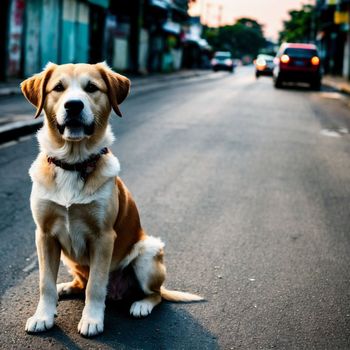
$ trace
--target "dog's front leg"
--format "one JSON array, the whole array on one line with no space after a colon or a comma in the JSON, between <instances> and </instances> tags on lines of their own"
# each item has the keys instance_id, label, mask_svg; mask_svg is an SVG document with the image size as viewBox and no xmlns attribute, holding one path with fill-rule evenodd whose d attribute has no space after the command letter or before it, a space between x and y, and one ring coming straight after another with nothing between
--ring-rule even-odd
<instances>
[{"instance_id":1,"label":"dog's front leg","mask_svg":"<svg viewBox=\"0 0 350 350\"><path fill-rule=\"evenodd\" d=\"M56 282L60 259L61 248L59 242L49 234L44 232L38 228L36 231L36 242L39 265L40 284L40 299L35 314L27 320L25 330L30 333L45 331L53 327L54 323L54 317L56 313L57 297Z\"/></svg>"},{"instance_id":2,"label":"dog's front leg","mask_svg":"<svg viewBox=\"0 0 350 350\"><path fill-rule=\"evenodd\" d=\"M90 268L89 277L86 289L86 298L82 316L78 326L78 330L81 335L89 337L103 332L104 324L104 317L105 301L109 276L111 260L113 251L114 243L116 236L115 232L111 231L102 234L91 243L89 252L90 254Z\"/></svg>"}]
</instances>

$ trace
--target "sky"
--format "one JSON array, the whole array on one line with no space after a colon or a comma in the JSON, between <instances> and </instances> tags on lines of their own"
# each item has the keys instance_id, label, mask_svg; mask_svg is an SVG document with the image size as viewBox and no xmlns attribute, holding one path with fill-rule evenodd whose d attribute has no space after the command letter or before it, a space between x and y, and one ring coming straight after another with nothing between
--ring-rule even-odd
<instances>
[{"instance_id":1,"label":"sky","mask_svg":"<svg viewBox=\"0 0 350 350\"><path fill-rule=\"evenodd\" d=\"M235 19L242 17L247 17L255 19L260 23L264 25L264 31L266 38L275 40L278 39L278 32L283 28L283 20L288 19L288 10L301 8L302 4L311 3L315 2L312 0L197 0L195 5L190 10L190 15L198 15L201 13L202 22L207 23L212 26L218 26L221 11L221 24L230 24L234 23Z\"/></svg>"}]
</instances>

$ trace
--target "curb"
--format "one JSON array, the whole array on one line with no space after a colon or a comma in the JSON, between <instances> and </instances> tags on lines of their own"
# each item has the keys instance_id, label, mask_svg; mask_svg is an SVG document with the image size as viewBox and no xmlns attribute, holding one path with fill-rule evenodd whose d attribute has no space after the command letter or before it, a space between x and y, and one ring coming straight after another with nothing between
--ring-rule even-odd
<instances>
[{"instance_id":1,"label":"curb","mask_svg":"<svg viewBox=\"0 0 350 350\"><path fill-rule=\"evenodd\" d=\"M22 121L10 123L6 125L0 127L0 144L1 144L14 140L16 140L23 136L34 133L35 132L42 126L43 122L42 118L40 118L41 120Z\"/></svg>"},{"instance_id":2,"label":"curb","mask_svg":"<svg viewBox=\"0 0 350 350\"><path fill-rule=\"evenodd\" d=\"M130 77L131 83L131 87L141 87L145 85L151 84L155 84L172 81L190 79L198 77L202 77L208 75L213 72L210 70L196 70L189 72L183 72L179 71L178 73L169 73L159 74L141 77Z\"/></svg>"},{"instance_id":3,"label":"curb","mask_svg":"<svg viewBox=\"0 0 350 350\"><path fill-rule=\"evenodd\" d=\"M0 96L16 95L21 93L21 90L19 86L17 87L10 87L0 88Z\"/></svg>"},{"instance_id":4,"label":"curb","mask_svg":"<svg viewBox=\"0 0 350 350\"><path fill-rule=\"evenodd\" d=\"M332 80L327 78L323 78L322 80L322 84L329 87L334 89L337 90L337 91L345 94L350 95L350 85L347 83L336 82Z\"/></svg>"}]
</instances>

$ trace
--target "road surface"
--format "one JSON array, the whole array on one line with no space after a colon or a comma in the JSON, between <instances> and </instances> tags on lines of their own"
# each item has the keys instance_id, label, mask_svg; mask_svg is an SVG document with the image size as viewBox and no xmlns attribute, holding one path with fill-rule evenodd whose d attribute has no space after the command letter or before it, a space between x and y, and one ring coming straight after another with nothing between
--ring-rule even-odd
<instances>
[{"instance_id":1,"label":"road surface","mask_svg":"<svg viewBox=\"0 0 350 350\"><path fill-rule=\"evenodd\" d=\"M34 239L34 226L29 209L30 181L27 171L37 152L37 143L34 137L0 147L0 196L1 200L0 223L1 240L0 269L1 282L0 339L2 349L309 349L350 349L350 115L348 98L331 91L311 92L301 86L275 90L269 77L255 80L252 68L239 68L235 74L218 73L202 78L175 81L151 88L143 87L136 90L122 106L123 118L112 117L112 123L117 139L112 149L122 164L121 176L135 197L144 227L149 234L161 237L166 243L167 287L202 294L206 302L189 304L163 303L146 319L131 319L126 303L107 303L104 334L92 339L85 339L78 335L77 328L83 306L83 299L60 300L55 328L39 335L27 335L24 331L25 321L35 310L38 298L38 275ZM69 277L62 267L58 281L66 281Z\"/></svg>"}]
</instances>

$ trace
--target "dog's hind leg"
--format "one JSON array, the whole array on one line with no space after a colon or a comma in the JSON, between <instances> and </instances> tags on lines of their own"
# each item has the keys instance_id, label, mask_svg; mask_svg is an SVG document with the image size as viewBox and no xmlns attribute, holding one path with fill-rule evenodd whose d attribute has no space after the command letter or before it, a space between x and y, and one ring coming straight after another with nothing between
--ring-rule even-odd
<instances>
[{"instance_id":1,"label":"dog's hind leg","mask_svg":"<svg viewBox=\"0 0 350 350\"><path fill-rule=\"evenodd\" d=\"M131 305L130 312L131 315L135 317L144 317L149 315L152 311L154 307L160 303L162 298L161 298L160 294L156 293L147 296L143 299L135 302Z\"/></svg>"},{"instance_id":2,"label":"dog's hind leg","mask_svg":"<svg viewBox=\"0 0 350 350\"><path fill-rule=\"evenodd\" d=\"M161 287L165 279L166 270L163 261L163 249L164 245L160 240L153 237L147 237L146 239L137 243L138 246L134 249L139 249L140 253L132 263L133 268L137 279L142 290L147 296L143 299L135 302L131 305L130 314L135 317L143 317L149 315L154 307L159 304L162 300L160 292Z\"/></svg>"},{"instance_id":3,"label":"dog's hind leg","mask_svg":"<svg viewBox=\"0 0 350 350\"><path fill-rule=\"evenodd\" d=\"M73 276L73 280L70 282L66 282L57 284L57 292L59 297L83 293L85 289L87 282L89 273L89 269L87 267L83 267L77 264L62 254L62 259L64 263L69 269L69 273Z\"/></svg>"},{"instance_id":4,"label":"dog's hind leg","mask_svg":"<svg viewBox=\"0 0 350 350\"><path fill-rule=\"evenodd\" d=\"M61 297L67 295L79 294L84 292L86 284L86 282L82 282L82 281L79 277L75 277L71 282L66 282L57 284L57 292L59 297Z\"/></svg>"}]
</instances>

